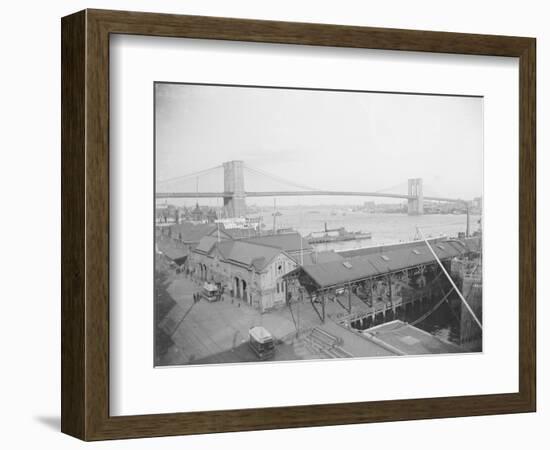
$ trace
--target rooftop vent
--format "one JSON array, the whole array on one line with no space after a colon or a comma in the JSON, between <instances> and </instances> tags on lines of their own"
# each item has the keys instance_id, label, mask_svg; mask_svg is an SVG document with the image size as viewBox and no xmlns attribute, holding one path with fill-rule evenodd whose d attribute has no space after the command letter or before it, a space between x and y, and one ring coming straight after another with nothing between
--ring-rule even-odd
<instances>
[{"instance_id":1,"label":"rooftop vent","mask_svg":"<svg viewBox=\"0 0 550 450\"><path fill-rule=\"evenodd\" d=\"M351 269L353 267L351 263L349 261L345 261L341 264L344 264L342 265L348 269Z\"/></svg>"},{"instance_id":2,"label":"rooftop vent","mask_svg":"<svg viewBox=\"0 0 550 450\"><path fill-rule=\"evenodd\" d=\"M384 255L380 255L383 260L385 261L389 261L390 259L388 256Z\"/></svg>"},{"instance_id":3,"label":"rooftop vent","mask_svg":"<svg viewBox=\"0 0 550 450\"><path fill-rule=\"evenodd\" d=\"M420 253L417 249L413 249L412 252L416 255L420 255Z\"/></svg>"},{"instance_id":4,"label":"rooftop vent","mask_svg":"<svg viewBox=\"0 0 550 450\"><path fill-rule=\"evenodd\" d=\"M437 244L437 247L442 250L445 250L445 247L443 245L439 244Z\"/></svg>"}]
</instances>

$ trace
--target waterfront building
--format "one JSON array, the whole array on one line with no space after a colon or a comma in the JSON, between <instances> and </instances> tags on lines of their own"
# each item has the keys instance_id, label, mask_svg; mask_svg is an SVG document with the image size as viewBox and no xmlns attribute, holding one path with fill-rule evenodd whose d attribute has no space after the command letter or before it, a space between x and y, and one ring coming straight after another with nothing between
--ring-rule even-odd
<instances>
[{"instance_id":1,"label":"waterfront building","mask_svg":"<svg viewBox=\"0 0 550 450\"><path fill-rule=\"evenodd\" d=\"M241 300L262 311L266 311L285 305L287 291L283 276L297 268L297 263L281 248L244 240L219 240L212 236L204 236L189 256L186 269L197 279L216 283L222 287L224 294L229 295L235 299Z\"/></svg>"},{"instance_id":2,"label":"waterfront building","mask_svg":"<svg viewBox=\"0 0 550 450\"><path fill-rule=\"evenodd\" d=\"M448 281L441 274L439 264L423 240L400 245L388 246L340 253L340 258L314 264L305 264L285 276L290 301L305 299L309 300L324 324L328 300L338 303L342 308L339 314L340 323L347 326L366 328L367 324L395 319L397 315L418 302L431 302L440 299L441 290L449 290ZM449 271L452 260L469 254L470 250L465 244L457 240L437 240L431 244L439 260Z\"/></svg>"},{"instance_id":3,"label":"waterfront building","mask_svg":"<svg viewBox=\"0 0 550 450\"><path fill-rule=\"evenodd\" d=\"M424 241L418 241L399 245L374 247L357 251L341 252L341 254L353 256L318 264L303 266L300 271L304 277L301 281L306 281L310 288L317 290L338 289L347 286L351 283L359 283L366 280L386 277L390 275L398 275L408 272L421 274L429 266L437 267L437 262L428 249ZM468 253L468 249L462 241L450 240L445 241L439 240L431 243L433 250L444 264L448 264L454 258Z\"/></svg>"}]
</instances>

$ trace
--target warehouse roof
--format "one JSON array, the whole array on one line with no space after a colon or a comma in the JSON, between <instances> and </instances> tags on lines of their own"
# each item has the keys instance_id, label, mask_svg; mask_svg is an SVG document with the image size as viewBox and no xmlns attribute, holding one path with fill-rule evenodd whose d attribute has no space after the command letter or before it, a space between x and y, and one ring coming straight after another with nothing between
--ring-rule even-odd
<instances>
[{"instance_id":1,"label":"warehouse roof","mask_svg":"<svg viewBox=\"0 0 550 450\"><path fill-rule=\"evenodd\" d=\"M198 253L207 254L212 254L216 248L223 260L241 265L247 267L253 267L259 271L263 270L275 257L284 252L281 248L265 245L244 240L223 240L219 241L212 236L205 236L200 241L194 251Z\"/></svg>"},{"instance_id":2,"label":"warehouse roof","mask_svg":"<svg viewBox=\"0 0 550 450\"><path fill-rule=\"evenodd\" d=\"M247 267L253 266L256 270L262 270L277 256L283 251L279 248L238 240L234 241L223 241L218 243L217 247L225 260L243 265Z\"/></svg>"},{"instance_id":3,"label":"warehouse roof","mask_svg":"<svg viewBox=\"0 0 550 450\"><path fill-rule=\"evenodd\" d=\"M416 240L417 241L412 241L393 243L361 248L356 249L339 251L338 253L343 257L348 258L376 253L383 253L388 251L406 248L415 248L419 246L425 246L424 241ZM436 237L426 239L433 245L438 242L442 241L447 240L447 237Z\"/></svg>"},{"instance_id":4,"label":"warehouse roof","mask_svg":"<svg viewBox=\"0 0 550 450\"><path fill-rule=\"evenodd\" d=\"M435 259L424 242L419 242L417 246L389 250L382 253L374 253L336 261L310 265L305 265L301 268L319 288L326 288L402 270L420 265L434 263ZM442 241L431 245L440 260L447 260L460 255L466 252L466 247L458 241Z\"/></svg>"},{"instance_id":5,"label":"warehouse roof","mask_svg":"<svg viewBox=\"0 0 550 450\"><path fill-rule=\"evenodd\" d=\"M328 251L312 252L304 254L302 258L298 258L298 262L300 262L300 259L303 259L303 265L321 264L329 262L339 261L343 261L345 258L335 251L330 250Z\"/></svg>"},{"instance_id":6,"label":"warehouse roof","mask_svg":"<svg viewBox=\"0 0 550 450\"><path fill-rule=\"evenodd\" d=\"M156 243L158 251L166 256L173 261L178 262L183 261L189 253L183 244L168 238L160 239Z\"/></svg>"},{"instance_id":7,"label":"warehouse roof","mask_svg":"<svg viewBox=\"0 0 550 450\"><path fill-rule=\"evenodd\" d=\"M257 236L244 239L243 240L250 242L272 246L280 248L288 253L293 253L303 251L311 251L312 247L298 232L293 232L291 233L280 233L268 235Z\"/></svg>"},{"instance_id":8,"label":"warehouse roof","mask_svg":"<svg viewBox=\"0 0 550 450\"><path fill-rule=\"evenodd\" d=\"M203 236L205 237L201 238L198 244L194 250L200 253L209 254L212 249L217 242L218 241L216 237L210 236Z\"/></svg>"}]
</instances>

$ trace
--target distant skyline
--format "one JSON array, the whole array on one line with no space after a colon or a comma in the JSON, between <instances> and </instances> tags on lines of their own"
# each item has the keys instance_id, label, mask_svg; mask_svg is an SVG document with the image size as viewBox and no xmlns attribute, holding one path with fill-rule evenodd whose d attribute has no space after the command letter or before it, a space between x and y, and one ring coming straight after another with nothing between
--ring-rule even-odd
<instances>
[{"instance_id":1,"label":"distant skyline","mask_svg":"<svg viewBox=\"0 0 550 450\"><path fill-rule=\"evenodd\" d=\"M479 97L460 97L379 93L214 86L157 83L155 87L156 117L156 182L210 168L234 159L242 160L249 166L301 185L326 190L380 191L392 187L388 192L406 193L407 178L423 178L425 195L469 199L482 196L483 126L483 99ZM321 197L283 197L276 200L279 205L359 204L371 200L381 203L391 203L390 199L379 198ZM291 186L247 172L245 176L245 190L292 190ZM223 191L223 169L218 169L213 173L199 179L198 191ZM157 190L196 191L196 180L191 179L180 183L157 185ZM259 205L273 205L273 198L252 198L248 203ZM200 199L199 203L205 205L221 205L221 199ZM168 202L176 204L195 204L196 198Z\"/></svg>"}]
</instances>

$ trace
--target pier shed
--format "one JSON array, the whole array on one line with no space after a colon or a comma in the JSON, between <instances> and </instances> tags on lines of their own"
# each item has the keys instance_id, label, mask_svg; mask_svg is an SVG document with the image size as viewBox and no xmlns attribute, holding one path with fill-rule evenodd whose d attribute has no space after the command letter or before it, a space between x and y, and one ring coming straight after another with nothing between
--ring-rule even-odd
<instances>
[{"instance_id":1,"label":"pier shed","mask_svg":"<svg viewBox=\"0 0 550 450\"><path fill-rule=\"evenodd\" d=\"M324 324L327 311L327 300L338 298L337 304L343 309L336 313L336 319L340 322L364 327L396 318L398 314L418 303L437 300L448 293L449 288L436 259L424 242L420 241L411 245L373 250L363 255L301 266L284 276L290 295L308 299ZM446 240L433 243L432 248L441 262L450 267L452 260L468 253L468 248L458 240ZM354 305L356 298L364 304L359 308Z\"/></svg>"},{"instance_id":2,"label":"pier shed","mask_svg":"<svg viewBox=\"0 0 550 450\"><path fill-rule=\"evenodd\" d=\"M402 248L393 249L389 248L385 251L372 251L364 255L316 264L307 265L298 269L289 275L297 275L297 271L309 279L308 285L317 290L342 287L365 280L428 265L437 264L435 259L423 241L416 244ZM433 244L433 249L441 261L449 261L454 258L464 255L468 250L460 241L441 241Z\"/></svg>"}]
</instances>

